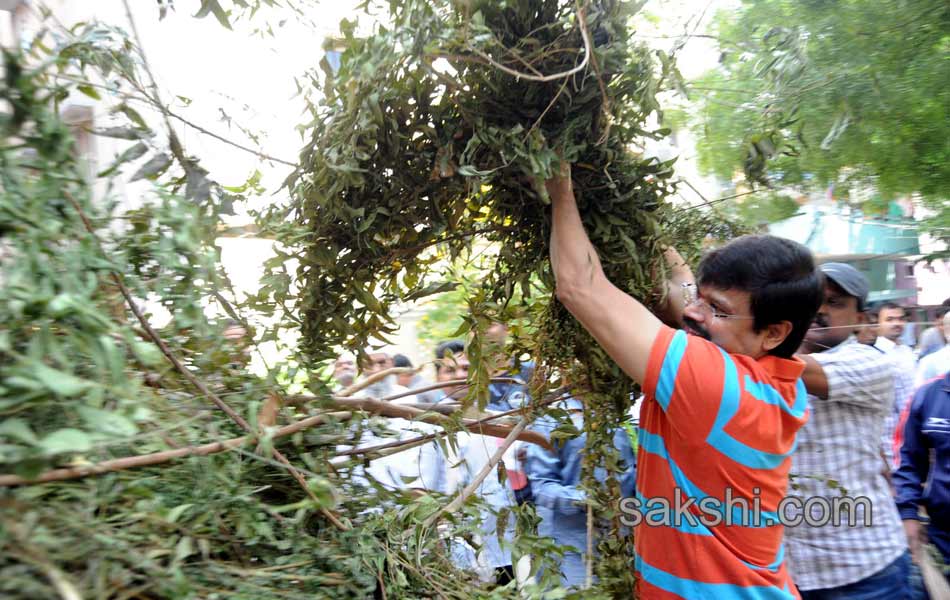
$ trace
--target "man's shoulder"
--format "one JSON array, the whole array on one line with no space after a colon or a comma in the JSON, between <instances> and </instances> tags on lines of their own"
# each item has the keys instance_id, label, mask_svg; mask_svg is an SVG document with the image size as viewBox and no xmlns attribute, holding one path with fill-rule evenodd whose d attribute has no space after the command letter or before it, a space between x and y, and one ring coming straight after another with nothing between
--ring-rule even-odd
<instances>
[{"instance_id":1,"label":"man's shoulder","mask_svg":"<svg viewBox=\"0 0 950 600\"><path fill-rule=\"evenodd\" d=\"M819 364L842 362L850 360L860 360L864 362L886 365L891 363L887 350L875 345L862 344L852 338L831 349L822 352L810 354Z\"/></svg>"},{"instance_id":2,"label":"man's shoulder","mask_svg":"<svg viewBox=\"0 0 950 600\"><path fill-rule=\"evenodd\" d=\"M920 359L919 363L922 367L926 365L927 366L939 367L942 364L950 366L950 344L945 346Z\"/></svg>"},{"instance_id":3,"label":"man's shoulder","mask_svg":"<svg viewBox=\"0 0 950 600\"><path fill-rule=\"evenodd\" d=\"M919 386L914 394L913 402L914 408L919 410L924 405L935 403L943 404L950 396L950 374L946 373L938 377L931 379Z\"/></svg>"}]
</instances>

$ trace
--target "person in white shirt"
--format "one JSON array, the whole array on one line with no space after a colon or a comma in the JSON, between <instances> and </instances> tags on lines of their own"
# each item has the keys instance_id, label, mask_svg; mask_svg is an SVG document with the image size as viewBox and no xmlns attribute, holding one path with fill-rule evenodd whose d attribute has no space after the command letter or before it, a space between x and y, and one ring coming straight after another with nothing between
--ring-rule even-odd
<instances>
[{"instance_id":1,"label":"person in white shirt","mask_svg":"<svg viewBox=\"0 0 950 600\"><path fill-rule=\"evenodd\" d=\"M893 434L902 410L906 405L914 390L914 376L917 366L913 349L899 342L907 324L905 308L891 302L885 302L874 305L869 311L871 320L875 322L878 336L873 345L890 358L893 366L894 395L893 406L885 421L882 436L882 452L888 464L896 467L897 457L893 456Z\"/></svg>"},{"instance_id":2,"label":"person in white shirt","mask_svg":"<svg viewBox=\"0 0 950 600\"><path fill-rule=\"evenodd\" d=\"M369 477L377 484L390 491L418 489L426 489L428 479L432 479L431 454L432 449L425 445L399 453L371 460L367 466L354 465L351 480L365 486L370 486ZM354 424L354 439L348 444L338 446L338 450L363 449L398 440L406 440L437 431L435 426L400 418L371 417ZM370 398L381 400L408 392L406 388L397 384L396 375L389 375L352 394L354 398ZM359 361L360 372L364 379L382 371L393 367L393 359L389 353L381 351L371 351L366 354L366 358ZM417 401L413 394L394 399L393 404L411 404ZM334 370L347 375L347 364L341 364L339 358Z\"/></svg>"},{"instance_id":3,"label":"person in white shirt","mask_svg":"<svg viewBox=\"0 0 950 600\"><path fill-rule=\"evenodd\" d=\"M936 312L936 321L934 325L924 330L920 338L918 346L919 354L919 358L923 358L947 345L947 337L950 336L950 331L943 326L943 318L950 310L950 298L946 298Z\"/></svg>"},{"instance_id":4,"label":"person in white shirt","mask_svg":"<svg viewBox=\"0 0 950 600\"><path fill-rule=\"evenodd\" d=\"M920 359L917 369L915 381L915 387L921 386L929 381L950 371L950 344L944 346L940 349ZM943 330L950 331L950 311L944 315L942 320Z\"/></svg>"}]
</instances>

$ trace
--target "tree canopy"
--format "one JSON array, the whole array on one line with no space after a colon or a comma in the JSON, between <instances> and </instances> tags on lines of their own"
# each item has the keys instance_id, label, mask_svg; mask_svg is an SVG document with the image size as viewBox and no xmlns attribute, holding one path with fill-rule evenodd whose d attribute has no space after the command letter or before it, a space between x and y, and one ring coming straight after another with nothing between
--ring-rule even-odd
<instances>
[{"instance_id":1,"label":"tree canopy","mask_svg":"<svg viewBox=\"0 0 950 600\"><path fill-rule=\"evenodd\" d=\"M950 77L950 5L940 0L805 2L786 0L745 0L737 10L719 13L714 30L721 54L719 67L691 84L691 96L697 103L690 120L697 133L701 168L729 181L742 169L753 182L812 189L836 185L836 196L846 197L852 185L870 186L885 196L920 194L927 205L939 214L930 224L945 240L948 236L947 198L950 194Z\"/></svg>"}]
</instances>

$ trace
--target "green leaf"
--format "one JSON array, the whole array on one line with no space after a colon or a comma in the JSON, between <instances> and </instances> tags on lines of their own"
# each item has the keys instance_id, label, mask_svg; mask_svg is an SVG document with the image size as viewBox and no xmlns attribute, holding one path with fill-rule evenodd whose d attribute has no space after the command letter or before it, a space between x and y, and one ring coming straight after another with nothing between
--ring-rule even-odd
<instances>
[{"instance_id":1,"label":"green leaf","mask_svg":"<svg viewBox=\"0 0 950 600\"><path fill-rule=\"evenodd\" d=\"M227 29L232 29L228 19L228 15L220 5L217 0L202 0L202 4L198 12L193 16L196 18L203 18L212 12L220 24Z\"/></svg>"},{"instance_id":2,"label":"green leaf","mask_svg":"<svg viewBox=\"0 0 950 600\"><path fill-rule=\"evenodd\" d=\"M149 148L144 142L139 142L122 152L108 168L97 175L100 177L107 177L115 173L122 164L138 159L147 153Z\"/></svg>"},{"instance_id":3,"label":"green leaf","mask_svg":"<svg viewBox=\"0 0 950 600\"><path fill-rule=\"evenodd\" d=\"M196 201L199 204L203 203L209 199L212 182L207 176L208 172L196 164L190 162L185 165L186 177L186 185L185 196Z\"/></svg>"},{"instance_id":4,"label":"green leaf","mask_svg":"<svg viewBox=\"0 0 950 600\"><path fill-rule=\"evenodd\" d=\"M32 459L21 460L16 462L13 467L13 470L15 474L28 480L36 479L47 467L47 463L44 459L36 458L30 458Z\"/></svg>"},{"instance_id":5,"label":"green leaf","mask_svg":"<svg viewBox=\"0 0 950 600\"><path fill-rule=\"evenodd\" d=\"M165 517L168 522L175 523L184 513L186 511L194 505L190 503L185 503L187 504L182 504L175 507L170 510Z\"/></svg>"},{"instance_id":6,"label":"green leaf","mask_svg":"<svg viewBox=\"0 0 950 600\"><path fill-rule=\"evenodd\" d=\"M48 389L59 396L66 397L72 397L80 394L87 390L93 385L92 382L79 378L67 372L52 368L42 363L33 362L32 372L36 379L42 383Z\"/></svg>"},{"instance_id":7,"label":"green leaf","mask_svg":"<svg viewBox=\"0 0 950 600\"><path fill-rule=\"evenodd\" d=\"M408 294L405 298L406 301L411 301L420 299L429 296L455 290L460 284L456 282L434 282L421 289Z\"/></svg>"},{"instance_id":8,"label":"green leaf","mask_svg":"<svg viewBox=\"0 0 950 600\"><path fill-rule=\"evenodd\" d=\"M31 445L36 445L39 441L37 437L25 420L18 418L9 418L0 423L0 434Z\"/></svg>"},{"instance_id":9,"label":"green leaf","mask_svg":"<svg viewBox=\"0 0 950 600\"><path fill-rule=\"evenodd\" d=\"M133 175L129 181L136 181L145 178L152 180L156 179L170 167L172 163L171 157L164 153L160 153L155 155L148 161L137 171Z\"/></svg>"},{"instance_id":10,"label":"green leaf","mask_svg":"<svg viewBox=\"0 0 950 600\"><path fill-rule=\"evenodd\" d=\"M43 438L39 445L47 454L51 455L66 452L86 452L92 448L92 441L89 435L82 431L71 428L65 428L56 431Z\"/></svg>"},{"instance_id":11,"label":"green leaf","mask_svg":"<svg viewBox=\"0 0 950 600\"><path fill-rule=\"evenodd\" d=\"M142 117L139 112L124 103L119 105L116 110L123 113L137 126L142 130L148 130L150 129Z\"/></svg>"},{"instance_id":12,"label":"green leaf","mask_svg":"<svg viewBox=\"0 0 950 600\"><path fill-rule=\"evenodd\" d=\"M176 562L183 560L194 553L194 548L192 538L188 536L182 536L179 540L175 548L174 558Z\"/></svg>"},{"instance_id":13,"label":"green leaf","mask_svg":"<svg viewBox=\"0 0 950 600\"><path fill-rule=\"evenodd\" d=\"M77 412L90 429L112 436L125 437L135 435L139 430L133 422L121 414L92 407L86 406L77 406Z\"/></svg>"},{"instance_id":14,"label":"green leaf","mask_svg":"<svg viewBox=\"0 0 950 600\"><path fill-rule=\"evenodd\" d=\"M160 350L152 343L136 339L131 344L132 350L139 362L146 367L157 367L163 362L163 356Z\"/></svg>"},{"instance_id":15,"label":"green leaf","mask_svg":"<svg viewBox=\"0 0 950 600\"><path fill-rule=\"evenodd\" d=\"M108 128L90 130L92 134L113 138L131 140L139 140L146 139L152 136L152 131L130 127L110 127Z\"/></svg>"},{"instance_id":16,"label":"green leaf","mask_svg":"<svg viewBox=\"0 0 950 600\"><path fill-rule=\"evenodd\" d=\"M80 92L87 96L96 100L101 100L101 97L97 90L93 87L88 85L78 85L77 88Z\"/></svg>"}]
</instances>

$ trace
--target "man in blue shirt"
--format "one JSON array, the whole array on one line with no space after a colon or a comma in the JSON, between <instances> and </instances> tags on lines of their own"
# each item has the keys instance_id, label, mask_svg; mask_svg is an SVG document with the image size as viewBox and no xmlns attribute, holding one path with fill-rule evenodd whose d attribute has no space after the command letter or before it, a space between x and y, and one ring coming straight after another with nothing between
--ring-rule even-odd
<instances>
[{"instance_id":1,"label":"man in blue shirt","mask_svg":"<svg viewBox=\"0 0 950 600\"><path fill-rule=\"evenodd\" d=\"M586 441L586 433L572 439L554 441L555 451L551 452L538 445L527 443L526 473L534 494L534 500L541 522L538 528L539 535L552 538L558 545L570 546L576 549L564 553L560 565L562 585L569 587L583 586L586 578L585 559L587 534L585 493L580 486L581 469ZM633 497L636 478L636 459L632 449L628 433L623 427L614 431L614 443L626 467L620 479L622 497ZM579 400L571 398L564 402L564 408L569 412L576 429L583 431L583 403ZM549 435L559 425L553 417L543 417L531 428ZM599 467L594 474L600 482L606 478L606 471Z\"/></svg>"},{"instance_id":2,"label":"man in blue shirt","mask_svg":"<svg viewBox=\"0 0 950 600\"><path fill-rule=\"evenodd\" d=\"M923 528L919 511L922 506L928 514L927 536L942 554L945 563L950 564L950 372L920 387L914 395L912 402L902 418L903 443L900 449L900 465L892 477L896 490L898 508L902 519L912 555L915 561L919 560L923 537Z\"/></svg>"}]
</instances>

